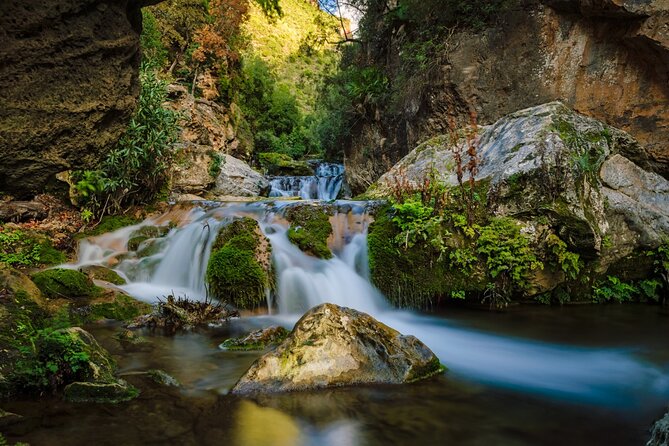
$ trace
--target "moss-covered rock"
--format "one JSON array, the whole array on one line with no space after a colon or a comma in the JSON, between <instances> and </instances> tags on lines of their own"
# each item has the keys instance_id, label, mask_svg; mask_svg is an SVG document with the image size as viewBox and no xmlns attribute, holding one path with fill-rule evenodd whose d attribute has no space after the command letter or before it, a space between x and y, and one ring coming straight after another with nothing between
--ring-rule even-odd
<instances>
[{"instance_id":1,"label":"moss-covered rock","mask_svg":"<svg viewBox=\"0 0 669 446\"><path fill-rule=\"evenodd\" d=\"M333 256L331 251L328 246L328 239L332 233L332 228L329 217L332 213L332 209L328 206L316 206L309 204L300 204L288 207L285 212L285 216L291 224L287 235L290 241L304 252L319 258L328 259Z\"/></svg>"},{"instance_id":2,"label":"moss-covered rock","mask_svg":"<svg viewBox=\"0 0 669 446\"><path fill-rule=\"evenodd\" d=\"M85 274L91 279L100 280L116 285L122 285L126 284L126 280L121 277L118 273L109 268L99 265L88 265L81 268L80 267L80 271Z\"/></svg>"},{"instance_id":3,"label":"moss-covered rock","mask_svg":"<svg viewBox=\"0 0 669 446\"><path fill-rule=\"evenodd\" d=\"M481 294L486 288L488 281L481 264L472 265L472 268L454 267L443 259L439 260L439 255L429 243L421 243L407 249L400 247L395 241L400 232L389 215L392 207L388 206L377 211L376 220L369 226L368 241L369 263L372 283L388 297L395 306L406 308L426 308L452 297L454 293ZM463 243L460 247L454 246L453 251L462 258L476 258L474 248Z\"/></svg>"},{"instance_id":4,"label":"moss-covered rock","mask_svg":"<svg viewBox=\"0 0 669 446\"><path fill-rule=\"evenodd\" d=\"M271 152L259 153L259 162L268 175L299 176L310 176L314 175L314 171L306 162L293 160L289 155Z\"/></svg>"},{"instance_id":5,"label":"moss-covered rock","mask_svg":"<svg viewBox=\"0 0 669 446\"><path fill-rule=\"evenodd\" d=\"M20 294L39 305L44 305L45 303L42 293L38 287L28 276L17 270L11 268L7 268L0 265L0 288L9 291L14 296Z\"/></svg>"},{"instance_id":6,"label":"moss-covered rock","mask_svg":"<svg viewBox=\"0 0 669 446\"><path fill-rule=\"evenodd\" d=\"M245 336L237 338L230 338L221 343L219 347L224 350L240 350L244 351L259 350L263 350L268 347L281 343L289 334L288 330L279 326L273 326L263 329L254 331Z\"/></svg>"},{"instance_id":7,"label":"moss-covered rock","mask_svg":"<svg viewBox=\"0 0 669 446\"><path fill-rule=\"evenodd\" d=\"M364 313L331 304L323 304L310 310L297 322L293 331L277 348L267 353L255 362L233 388L232 393L243 394L261 392L280 392L305 390L361 384L399 384L412 382L432 376L443 371L438 359L431 350L415 337L403 335Z\"/></svg>"},{"instance_id":8,"label":"moss-covered rock","mask_svg":"<svg viewBox=\"0 0 669 446\"><path fill-rule=\"evenodd\" d=\"M85 237L101 235L106 233L113 232L124 227L131 226L139 223L141 220L125 215L104 216L97 225L79 234L77 238L85 238Z\"/></svg>"},{"instance_id":9,"label":"moss-covered rock","mask_svg":"<svg viewBox=\"0 0 669 446\"><path fill-rule=\"evenodd\" d=\"M234 221L220 231L213 246L211 255L207 268L206 277L210 292L213 296L222 301L228 302L239 308L248 309L263 305L266 301L266 291L273 286L273 276L271 270L271 247L268 240L261 231L256 221L249 218L243 218Z\"/></svg>"},{"instance_id":10,"label":"moss-covered rock","mask_svg":"<svg viewBox=\"0 0 669 446\"><path fill-rule=\"evenodd\" d=\"M136 334L130 330L123 330L123 331L115 335L115 338L126 352L145 352L153 350L155 347L152 343L145 338Z\"/></svg>"},{"instance_id":11,"label":"moss-covered rock","mask_svg":"<svg viewBox=\"0 0 669 446\"><path fill-rule=\"evenodd\" d=\"M66 386L64 390L64 396L67 401L78 403L102 403L115 404L132 400L139 395L139 390L120 379L112 382L75 382Z\"/></svg>"},{"instance_id":12,"label":"moss-covered rock","mask_svg":"<svg viewBox=\"0 0 669 446\"><path fill-rule=\"evenodd\" d=\"M32 279L45 296L52 298L74 298L91 297L99 294L99 288L95 286L90 278L80 271L69 269L57 268L42 271L32 275Z\"/></svg>"},{"instance_id":13,"label":"moss-covered rock","mask_svg":"<svg viewBox=\"0 0 669 446\"><path fill-rule=\"evenodd\" d=\"M135 318L141 315L150 313L153 309L151 305L144 302L139 301L124 293L112 290L108 290L105 296L98 298L91 302L89 316L92 320L105 319L109 319L121 321L127 321Z\"/></svg>"}]
</instances>

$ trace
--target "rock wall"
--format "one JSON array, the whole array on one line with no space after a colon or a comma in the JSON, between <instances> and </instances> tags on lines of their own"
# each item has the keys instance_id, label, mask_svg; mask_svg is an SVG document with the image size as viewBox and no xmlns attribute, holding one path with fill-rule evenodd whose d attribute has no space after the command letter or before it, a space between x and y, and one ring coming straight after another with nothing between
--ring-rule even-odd
<instances>
[{"instance_id":1,"label":"rock wall","mask_svg":"<svg viewBox=\"0 0 669 446\"><path fill-rule=\"evenodd\" d=\"M453 121L462 124L471 110L476 112L479 123L488 124L513 111L558 99L578 111L629 132L644 146L650 167L665 177L669 175L669 33L669 3L665 0L632 1L584 0L523 1L499 18L498 24L481 32L460 31L453 34L444 45L445 53L435 73L421 81L430 84L427 93L405 99L401 112L391 115L380 109L376 117L355 130L346 158L349 180L356 191L363 190L419 142L437 134L445 133ZM400 47L391 43L389 61ZM403 39L399 30L395 39ZM634 160L645 165L645 159Z\"/></svg>"},{"instance_id":2,"label":"rock wall","mask_svg":"<svg viewBox=\"0 0 669 446\"><path fill-rule=\"evenodd\" d=\"M2 0L0 7L0 191L19 198L28 197L45 189L59 171L94 166L120 137L134 108L139 91L138 70L140 60L139 37L141 30L141 7L158 0Z\"/></svg>"}]
</instances>

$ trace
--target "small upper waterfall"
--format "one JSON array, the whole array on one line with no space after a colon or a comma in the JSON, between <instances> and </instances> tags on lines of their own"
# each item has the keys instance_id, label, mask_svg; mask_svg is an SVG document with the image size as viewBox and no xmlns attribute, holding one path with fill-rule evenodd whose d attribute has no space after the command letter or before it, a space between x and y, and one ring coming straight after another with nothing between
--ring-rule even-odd
<instances>
[{"instance_id":1,"label":"small upper waterfall","mask_svg":"<svg viewBox=\"0 0 669 446\"><path fill-rule=\"evenodd\" d=\"M337 198L342 188L344 180L344 167L342 164L324 163L318 163L314 169L315 176L277 176L270 179L271 188L270 197L300 197L304 199L333 200Z\"/></svg>"}]
</instances>

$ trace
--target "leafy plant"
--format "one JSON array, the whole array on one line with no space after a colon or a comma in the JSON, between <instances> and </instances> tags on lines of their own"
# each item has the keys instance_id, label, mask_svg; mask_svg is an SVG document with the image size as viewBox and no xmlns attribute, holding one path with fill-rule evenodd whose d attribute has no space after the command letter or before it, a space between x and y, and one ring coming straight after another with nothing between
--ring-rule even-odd
<instances>
[{"instance_id":1,"label":"leafy plant","mask_svg":"<svg viewBox=\"0 0 669 446\"><path fill-rule=\"evenodd\" d=\"M630 301L638 294L639 290L634 286L630 284L622 282L618 277L612 276L607 276L607 280L596 283L593 289L593 301L599 303L613 301L620 303Z\"/></svg>"},{"instance_id":2,"label":"leafy plant","mask_svg":"<svg viewBox=\"0 0 669 446\"><path fill-rule=\"evenodd\" d=\"M546 238L546 243L552 256L552 263L558 267L572 280L576 279L581 269L582 265L579 254L573 253L567 250L567 245L558 236L551 234Z\"/></svg>"},{"instance_id":3,"label":"leafy plant","mask_svg":"<svg viewBox=\"0 0 669 446\"><path fill-rule=\"evenodd\" d=\"M17 266L15 265L28 266L39 263L40 259L40 253L42 248L38 242L20 230L13 230L0 225L0 262L4 263L10 266Z\"/></svg>"},{"instance_id":4,"label":"leafy plant","mask_svg":"<svg viewBox=\"0 0 669 446\"><path fill-rule=\"evenodd\" d=\"M477 252L485 258L487 269L492 279L497 279L502 285L501 290L497 288L489 293L504 292L510 286L516 286L522 290L527 288L530 273L534 270L543 268L543 264L536 256L530 246L529 239L521 233L517 224L509 218L492 218L490 224L480 228L480 235L477 241Z\"/></svg>"}]
</instances>

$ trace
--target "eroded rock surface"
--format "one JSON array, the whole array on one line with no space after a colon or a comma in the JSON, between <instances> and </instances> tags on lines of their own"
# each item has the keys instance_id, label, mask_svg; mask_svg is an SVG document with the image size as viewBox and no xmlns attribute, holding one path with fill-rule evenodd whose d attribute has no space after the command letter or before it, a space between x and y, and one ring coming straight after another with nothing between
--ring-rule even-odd
<instances>
[{"instance_id":1,"label":"eroded rock surface","mask_svg":"<svg viewBox=\"0 0 669 446\"><path fill-rule=\"evenodd\" d=\"M114 145L125 130L139 94L138 71L140 60L139 37L141 29L140 7L155 0L7 0L0 3L0 132L0 190L20 198L35 195L56 179L54 175L63 171L94 166Z\"/></svg>"},{"instance_id":2,"label":"eroded rock surface","mask_svg":"<svg viewBox=\"0 0 669 446\"><path fill-rule=\"evenodd\" d=\"M232 393L245 394L259 392L283 392L372 383L397 384L412 382L438 373L442 369L439 361L432 351L415 337L403 335L364 313L331 304L323 304L310 310L298 321L289 337L274 350L259 358L233 388Z\"/></svg>"}]
</instances>

